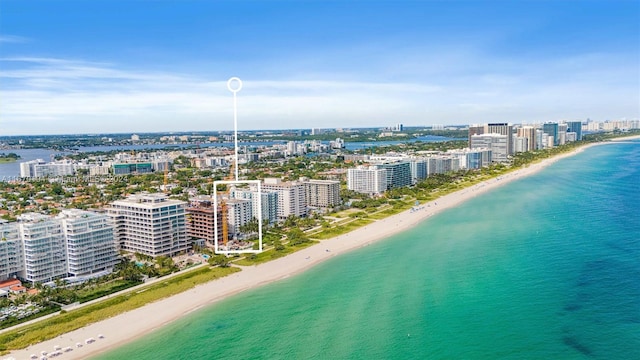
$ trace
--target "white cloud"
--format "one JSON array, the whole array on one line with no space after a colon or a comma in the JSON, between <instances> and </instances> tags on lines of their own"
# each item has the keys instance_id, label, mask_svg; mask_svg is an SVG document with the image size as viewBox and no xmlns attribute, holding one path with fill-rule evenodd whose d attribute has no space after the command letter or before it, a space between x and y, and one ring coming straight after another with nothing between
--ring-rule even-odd
<instances>
[{"instance_id":1,"label":"white cloud","mask_svg":"<svg viewBox=\"0 0 640 360\"><path fill-rule=\"evenodd\" d=\"M443 53L442 58L450 59L453 63L439 60L444 75L435 76L433 67L421 72L418 62L406 57L401 71L416 74L412 77L397 76L393 82L365 66L346 79L318 74L306 77L299 75L294 79L243 79L243 90L238 93L239 125L241 129L380 126L401 122L414 125L475 123L489 121L541 121L562 118L583 119L587 117L603 119L617 116L638 117L639 77L637 65L614 56L598 54L580 57L524 63L480 57L472 61L456 54L449 56ZM3 85L0 89L0 134L159 131L224 130L232 128L232 96L226 87L226 79L213 79L206 74L200 75L121 69L115 64L51 58L16 57L0 59L4 64L0 77ZM389 71L395 71L394 64L388 64Z\"/></svg>"}]
</instances>

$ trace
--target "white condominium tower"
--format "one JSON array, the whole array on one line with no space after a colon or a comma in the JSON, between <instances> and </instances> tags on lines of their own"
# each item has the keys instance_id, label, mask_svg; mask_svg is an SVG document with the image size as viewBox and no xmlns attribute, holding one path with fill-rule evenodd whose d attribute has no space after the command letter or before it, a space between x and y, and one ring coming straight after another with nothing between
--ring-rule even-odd
<instances>
[{"instance_id":1,"label":"white condominium tower","mask_svg":"<svg viewBox=\"0 0 640 360\"><path fill-rule=\"evenodd\" d=\"M60 278L88 275L103 271L111 271L119 259L112 226L107 215L74 209L62 211L60 215L54 217L36 213L29 213L18 216L18 222L0 224L0 280L15 276L32 283L47 282Z\"/></svg>"},{"instance_id":2,"label":"white condominium tower","mask_svg":"<svg viewBox=\"0 0 640 360\"><path fill-rule=\"evenodd\" d=\"M67 250L68 274L72 276L78 276L111 269L118 263L118 254L114 237L114 228L107 215L73 209L68 210L64 210L58 215L57 219L61 220L66 241Z\"/></svg>"},{"instance_id":3,"label":"white condominium tower","mask_svg":"<svg viewBox=\"0 0 640 360\"><path fill-rule=\"evenodd\" d=\"M260 203L261 205L261 212L258 208L259 202L257 188L250 187L250 189L232 188L231 191L231 197L238 199L250 199L252 202L252 217L257 218L259 213L261 214L263 223L274 223L278 221L278 191L265 191L261 189Z\"/></svg>"},{"instance_id":4,"label":"white condominium tower","mask_svg":"<svg viewBox=\"0 0 640 360\"><path fill-rule=\"evenodd\" d=\"M21 236L24 248L24 269L17 275L21 278L32 283L37 282L47 282L67 275L67 256L64 232L60 221L56 221L50 217L45 215L34 213L29 213L18 216Z\"/></svg>"},{"instance_id":5,"label":"white condominium tower","mask_svg":"<svg viewBox=\"0 0 640 360\"><path fill-rule=\"evenodd\" d=\"M387 190L387 169L359 166L360 167L348 169L347 178L347 183L348 189L361 193L364 193L374 195L380 194Z\"/></svg>"},{"instance_id":6,"label":"white condominium tower","mask_svg":"<svg viewBox=\"0 0 640 360\"><path fill-rule=\"evenodd\" d=\"M15 223L0 223L0 281L10 278L11 276L15 275L24 270L24 255L22 239L21 238L19 226Z\"/></svg>"},{"instance_id":7,"label":"white condominium tower","mask_svg":"<svg viewBox=\"0 0 640 360\"><path fill-rule=\"evenodd\" d=\"M295 182L284 182L280 179L274 178L265 178L262 186L261 187L263 191L274 191L278 193L278 209L278 219L283 220L292 215L299 217L304 217L307 213L307 209L305 199L305 188L303 183Z\"/></svg>"},{"instance_id":8,"label":"white condominium tower","mask_svg":"<svg viewBox=\"0 0 640 360\"><path fill-rule=\"evenodd\" d=\"M112 202L107 210L116 228L116 239L121 249L129 252L145 254L153 257L162 256L173 256L190 249L190 242L187 235L185 214L186 202L178 200L169 199L166 195L159 193L150 194L145 193L131 195L126 199Z\"/></svg>"}]
</instances>

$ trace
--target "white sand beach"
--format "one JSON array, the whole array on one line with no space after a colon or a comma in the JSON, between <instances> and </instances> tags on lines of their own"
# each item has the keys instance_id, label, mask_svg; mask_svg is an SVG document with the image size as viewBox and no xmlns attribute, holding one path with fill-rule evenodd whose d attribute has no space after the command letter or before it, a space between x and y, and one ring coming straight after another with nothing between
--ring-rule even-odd
<instances>
[{"instance_id":1,"label":"white sand beach","mask_svg":"<svg viewBox=\"0 0 640 360\"><path fill-rule=\"evenodd\" d=\"M455 192L428 203L420 205L420 210L410 210L375 222L346 234L319 243L303 250L279 259L255 266L243 267L242 271L218 280L203 284L183 293L149 304L137 309L85 327L5 356L20 359L29 359L31 354L40 355L41 351L53 352L56 344L63 348L72 347L72 351L66 352L55 358L66 359L84 359L117 347L150 333L156 329L181 317L190 312L243 291L286 278L310 268L329 258L367 245L408 229L435 214L509 182L532 174L552 163L580 152L592 145L587 145L569 153L560 155L531 165L527 167ZM91 344L84 343L89 338L96 339ZM76 343L82 343L83 347L77 348Z\"/></svg>"}]
</instances>

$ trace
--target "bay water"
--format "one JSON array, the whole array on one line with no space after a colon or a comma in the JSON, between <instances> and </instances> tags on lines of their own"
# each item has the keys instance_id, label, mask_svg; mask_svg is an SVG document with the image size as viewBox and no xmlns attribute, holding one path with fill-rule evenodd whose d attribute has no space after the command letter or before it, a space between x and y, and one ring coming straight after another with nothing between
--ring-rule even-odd
<instances>
[{"instance_id":1,"label":"bay water","mask_svg":"<svg viewBox=\"0 0 640 360\"><path fill-rule=\"evenodd\" d=\"M503 186L435 216L412 229L370 246L333 258L302 274L234 296L192 313L125 346L101 355L95 359L512 359L640 359L640 141L594 146L575 156L560 160L538 173Z\"/></svg>"}]
</instances>

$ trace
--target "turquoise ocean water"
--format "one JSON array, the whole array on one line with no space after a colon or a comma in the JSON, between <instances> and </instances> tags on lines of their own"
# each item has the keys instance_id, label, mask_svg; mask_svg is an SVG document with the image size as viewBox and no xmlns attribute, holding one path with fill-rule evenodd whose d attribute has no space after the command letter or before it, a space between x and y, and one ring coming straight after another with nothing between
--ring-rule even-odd
<instances>
[{"instance_id":1,"label":"turquoise ocean water","mask_svg":"<svg viewBox=\"0 0 640 360\"><path fill-rule=\"evenodd\" d=\"M137 341L98 357L106 359L640 359L640 142L611 144L591 148L573 157L559 161L537 174L507 185L433 217L415 228L384 241L332 259L298 276L241 294L190 315Z\"/></svg>"}]
</instances>

